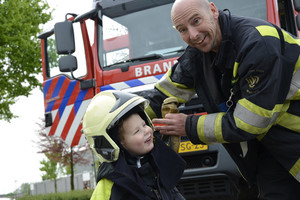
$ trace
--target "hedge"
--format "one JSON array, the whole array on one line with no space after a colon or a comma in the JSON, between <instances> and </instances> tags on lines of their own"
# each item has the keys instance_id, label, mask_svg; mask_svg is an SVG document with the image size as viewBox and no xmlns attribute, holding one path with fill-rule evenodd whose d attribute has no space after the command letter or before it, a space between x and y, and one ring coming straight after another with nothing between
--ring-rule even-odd
<instances>
[{"instance_id":1,"label":"hedge","mask_svg":"<svg viewBox=\"0 0 300 200\"><path fill-rule=\"evenodd\" d=\"M17 200L89 200L92 194L93 190L92 189L90 190L76 190L64 193L55 193L40 195L28 196L20 198L17 198Z\"/></svg>"}]
</instances>

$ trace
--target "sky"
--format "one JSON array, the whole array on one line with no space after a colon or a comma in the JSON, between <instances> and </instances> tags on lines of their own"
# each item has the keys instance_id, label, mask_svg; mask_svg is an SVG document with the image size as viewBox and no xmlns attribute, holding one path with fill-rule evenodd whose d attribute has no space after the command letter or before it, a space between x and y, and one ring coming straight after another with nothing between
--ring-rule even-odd
<instances>
[{"instance_id":1,"label":"sky","mask_svg":"<svg viewBox=\"0 0 300 200\"><path fill-rule=\"evenodd\" d=\"M40 162L44 158L43 154L37 153L39 150L36 143L38 140L38 131L40 128L36 123L40 123L44 115L43 95L42 91L38 89L34 89L31 93L31 95L27 97L22 96L18 98L16 103L10 108L13 114L20 117L13 119L9 122L0 120L0 130L1 134L0 147L0 157L1 161L0 170L0 194L6 194L12 192L21 186L22 183L33 183L42 181L41 177L43 173L38 169L41 167ZM55 9L53 13L53 20L42 27L44 30L48 30L53 26L55 22L64 21L64 17L65 13L70 12L80 14L84 13L92 8L92 4L93 0L47 0L51 10ZM37 77L42 81L42 76Z\"/></svg>"}]
</instances>

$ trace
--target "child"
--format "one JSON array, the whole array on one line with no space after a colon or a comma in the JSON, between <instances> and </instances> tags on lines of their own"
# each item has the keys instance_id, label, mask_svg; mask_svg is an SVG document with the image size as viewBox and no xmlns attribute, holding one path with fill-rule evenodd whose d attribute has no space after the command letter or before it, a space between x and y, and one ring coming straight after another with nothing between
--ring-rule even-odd
<instances>
[{"instance_id":1,"label":"child","mask_svg":"<svg viewBox=\"0 0 300 200\"><path fill-rule=\"evenodd\" d=\"M133 94L117 91L104 91L95 96L92 100L87 109L82 122L83 127L83 131L91 147L99 158L101 163L98 170L97 180L98 182L91 198L93 200L132 200L160 199L167 200L179 200L184 199L175 186L182 175L185 167L185 162L181 157L163 143L157 135L153 135L153 126L151 121L143 109L149 104L147 100L139 96Z\"/></svg>"}]
</instances>

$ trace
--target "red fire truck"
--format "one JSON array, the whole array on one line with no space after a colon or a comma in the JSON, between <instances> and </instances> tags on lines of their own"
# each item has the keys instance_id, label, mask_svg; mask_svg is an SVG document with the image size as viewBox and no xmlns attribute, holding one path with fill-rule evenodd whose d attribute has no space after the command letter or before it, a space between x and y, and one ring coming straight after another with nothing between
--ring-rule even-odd
<instances>
[{"instance_id":1,"label":"red fire truck","mask_svg":"<svg viewBox=\"0 0 300 200\"><path fill-rule=\"evenodd\" d=\"M81 133L81 121L88 104L93 96L101 91L110 89L121 90L137 93L150 89L176 61L183 52L186 46L173 26L170 17L170 12L173 0L104 0L98 2L94 0L94 8L90 11L81 15L66 13L66 21L57 23L52 30L43 33L38 37L41 39L45 117L47 134L61 137L70 147L87 142L85 138ZM194 145L183 137L179 153L187 161L187 168L178 185L179 189L187 199L237 199L241 179L236 166L222 145ZM229 9L232 14L261 18L269 21L287 30L294 35L299 35L300 20L298 14L300 7L300 0L215 0L215 5L220 9ZM180 107L181 112L190 114L194 113L205 112L195 96L191 101Z\"/></svg>"}]
</instances>

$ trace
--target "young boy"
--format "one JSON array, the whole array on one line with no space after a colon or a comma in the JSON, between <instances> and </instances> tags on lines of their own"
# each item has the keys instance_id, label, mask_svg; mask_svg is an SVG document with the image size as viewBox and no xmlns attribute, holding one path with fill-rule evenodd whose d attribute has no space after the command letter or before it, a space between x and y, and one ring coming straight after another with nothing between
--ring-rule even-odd
<instances>
[{"instance_id":1,"label":"young boy","mask_svg":"<svg viewBox=\"0 0 300 200\"><path fill-rule=\"evenodd\" d=\"M134 200L140 199L143 200L149 199L178 200L184 199L175 186L182 175L186 164L183 159L176 153L164 144L157 135L159 133L153 133L154 128L151 121L143 109L149 104L147 100L139 96L133 94L117 91L104 91L94 97L88 107L83 119L83 131L91 147L99 158L101 163L98 170L97 180L98 182L91 199L94 200Z\"/></svg>"}]
</instances>

